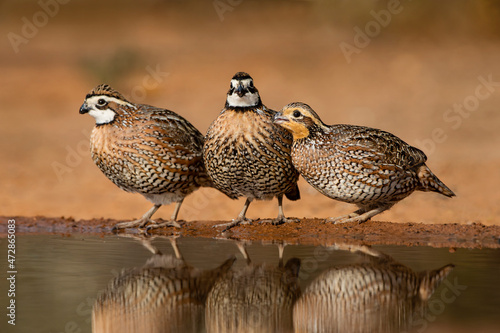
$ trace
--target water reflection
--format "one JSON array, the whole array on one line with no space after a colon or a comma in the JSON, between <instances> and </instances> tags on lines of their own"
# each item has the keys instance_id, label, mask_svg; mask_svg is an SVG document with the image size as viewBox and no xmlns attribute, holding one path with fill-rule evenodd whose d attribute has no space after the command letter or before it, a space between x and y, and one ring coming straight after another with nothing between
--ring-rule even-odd
<instances>
[{"instance_id":1,"label":"water reflection","mask_svg":"<svg viewBox=\"0 0 500 333\"><path fill-rule=\"evenodd\" d=\"M453 265L448 265L436 270L417 273L385 254L366 246L334 245L333 249L353 252L364 260L356 264L331 266L309 282L302 294L299 285L300 260L294 257L283 263L283 247L280 247L279 263L274 265L268 263L258 264L253 263L243 244L237 242L233 256L214 269L204 270L193 268L185 262L174 239L170 239L176 255L163 255L147 239L140 240L153 254L143 267L126 270L110 282L108 286L98 297L94 306L92 320L93 332L326 332L398 332L411 329L412 325L425 315L427 301L439 285L453 269ZM245 264L234 265L237 248L243 256Z\"/></svg>"},{"instance_id":2,"label":"water reflection","mask_svg":"<svg viewBox=\"0 0 500 333\"><path fill-rule=\"evenodd\" d=\"M366 256L367 262L329 268L311 282L295 305L293 315L295 332L399 332L408 330L425 315L426 302L438 286L453 269L454 265L448 265L436 270L416 273L387 255L364 246L338 246L338 248L353 251Z\"/></svg>"},{"instance_id":3,"label":"water reflection","mask_svg":"<svg viewBox=\"0 0 500 333\"><path fill-rule=\"evenodd\" d=\"M175 256L163 254L147 240L141 239L142 244L154 254L143 267L123 271L117 278L113 279L105 290L98 297L94 306L92 317L93 332L185 332L203 332L206 297L218 277L228 271L235 261L234 256L215 269L204 271L189 266L182 257L174 238L169 238L174 249Z\"/></svg>"},{"instance_id":4,"label":"water reflection","mask_svg":"<svg viewBox=\"0 0 500 333\"><path fill-rule=\"evenodd\" d=\"M283 247L280 247L280 260L278 266L267 264L253 264L244 246L238 242L238 248L247 262L246 266L240 269L231 269L216 282L207 299L206 320L207 332L291 332L293 327L292 317L293 305L300 294L300 289L298 283L298 276L300 265L300 260L296 258L289 259L283 266Z\"/></svg>"}]
</instances>

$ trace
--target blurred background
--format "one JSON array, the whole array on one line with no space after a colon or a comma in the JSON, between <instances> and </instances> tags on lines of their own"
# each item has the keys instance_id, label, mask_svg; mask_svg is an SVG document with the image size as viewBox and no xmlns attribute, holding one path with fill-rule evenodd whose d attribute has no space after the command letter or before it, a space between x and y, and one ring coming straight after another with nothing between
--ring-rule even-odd
<instances>
[{"instance_id":1,"label":"blurred background","mask_svg":"<svg viewBox=\"0 0 500 333\"><path fill-rule=\"evenodd\" d=\"M230 0L182 1L114 1L52 0L30 1L0 1L0 85L0 215L47 216L130 219L139 217L152 206L142 196L123 192L110 182L91 161L88 141L95 119L77 114L86 94L97 84L108 83L132 101L168 108L182 115L204 133L223 107L230 79L239 70L252 74L265 106L277 109L292 101L302 101L311 105L327 124L346 123L376 127L393 133L427 153L429 168L458 195L450 200L433 193L416 193L375 219L398 222L465 223L477 221L487 224L499 224L500 146L500 3L488 0L466 1L280 1ZM183 220L228 220L235 217L243 205L244 199L233 201L212 189L202 189L187 197L179 216ZM300 217L324 217L341 215L353 211L355 206L327 199L301 180L302 201L285 203L285 215ZM249 207L248 218L277 216L277 203L256 201ZM174 207L162 207L155 217L169 218Z\"/></svg>"}]
</instances>

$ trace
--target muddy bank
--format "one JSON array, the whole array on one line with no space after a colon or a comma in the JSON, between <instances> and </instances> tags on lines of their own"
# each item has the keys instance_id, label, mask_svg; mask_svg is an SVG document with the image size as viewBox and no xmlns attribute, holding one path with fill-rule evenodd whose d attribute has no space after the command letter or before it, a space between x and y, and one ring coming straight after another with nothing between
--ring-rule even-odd
<instances>
[{"instance_id":1,"label":"muddy bank","mask_svg":"<svg viewBox=\"0 0 500 333\"><path fill-rule=\"evenodd\" d=\"M487 226L480 223L460 224L456 223L446 224L400 223L369 221L361 225L355 224L341 224L337 225L321 223L324 220L312 219L303 219L297 223L290 223L276 226L255 222L251 225L240 225L223 234L221 232L223 228L212 228L223 221L200 221L182 222L182 228L178 229L171 227L153 230L150 234L177 235L189 237L226 238L267 242L280 242L289 244L327 245L338 242L343 242L373 245L394 245L417 246L448 247L452 250L456 248L500 248L500 226ZM1 222L14 218L16 222L16 234L71 234L75 233L90 234L113 234L112 228L119 220L103 219L77 220L73 218L59 217L18 217L0 217ZM1 223L0 228L0 234L5 235L7 223ZM139 233L137 229L128 229L127 233Z\"/></svg>"}]
</instances>

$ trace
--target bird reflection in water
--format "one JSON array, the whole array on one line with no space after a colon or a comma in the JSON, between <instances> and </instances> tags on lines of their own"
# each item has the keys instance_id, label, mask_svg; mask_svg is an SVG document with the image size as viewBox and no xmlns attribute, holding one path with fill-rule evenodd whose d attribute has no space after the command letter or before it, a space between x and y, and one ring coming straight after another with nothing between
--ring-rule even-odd
<instances>
[{"instance_id":1,"label":"bird reflection in water","mask_svg":"<svg viewBox=\"0 0 500 333\"><path fill-rule=\"evenodd\" d=\"M399 332L412 329L412 324L423 318L426 310L426 303L439 285L453 269L454 265L448 265L436 270L417 273L397 262L389 256L365 246L351 246L343 245L336 248L359 253L365 256L368 260L364 263L332 267L323 272L310 283L294 306L293 319L295 332Z\"/></svg>"},{"instance_id":2,"label":"bird reflection in water","mask_svg":"<svg viewBox=\"0 0 500 333\"><path fill-rule=\"evenodd\" d=\"M231 257L215 269L202 270L191 267L183 259L174 238L169 238L176 255L164 255L142 237L141 242L154 254L143 267L123 271L98 297L94 306L92 318L93 332L253 332L400 332L409 330L424 318L428 300L439 285L453 269L453 265L448 265L436 270L417 273L386 255L369 247L342 244L329 247L334 250L347 250L365 257L361 263L329 267L308 283L302 294L299 285L300 260L294 257L283 264L283 246L279 247L279 265L253 263L242 243L236 243L246 263L234 265L235 257Z\"/></svg>"},{"instance_id":3,"label":"bird reflection in water","mask_svg":"<svg viewBox=\"0 0 500 333\"><path fill-rule=\"evenodd\" d=\"M205 316L207 332L291 332L293 328L292 314L294 301L300 296L300 289L298 283L298 277L300 266L300 260L296 258L289 259L283 266L283 246L279 247L280 253L278 266L267 264L252 264L245 247L241 243L237 243L240 250L247 262L243 268L232 268L215 283L207 298L206 316Z\"/></svg>"},{"instance_id":4,"label":"bird reflection in water","mask_svg":"<svg viewBox=\"0 0 500 333\"><path fill-rule=\"evenodd\" d=\"M228 259L221 265L213 270L203 271L189 266L182 257L174 238L169 238L176 256L163 254L151 244L149 240L141 239L142 244L154 254L143 267L123 271L117 278L113 279L105 290L98 297L94 305L92 316L92 322L93 332L137 332L159 333L164 332L203 332L206 296L217 278L229 270L235 261L235 256Z\"/></svg>"}]
</instances>

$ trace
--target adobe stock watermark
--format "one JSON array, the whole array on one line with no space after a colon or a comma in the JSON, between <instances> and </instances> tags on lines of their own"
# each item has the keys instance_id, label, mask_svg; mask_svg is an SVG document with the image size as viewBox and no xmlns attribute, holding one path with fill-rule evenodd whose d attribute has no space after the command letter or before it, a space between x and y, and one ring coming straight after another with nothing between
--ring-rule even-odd
<instances>
[{"instance_id":1,"label":"adobe stock watermark","mask_svg":"<svg viewBox=\"0 0 500 333\"><path fill-rule=\"evenodd\" d=\"M410 327L417 329L416 332L424 332L428 328L429 324L435 321L439 315L443 313L447 305L448 305L456 301L459 296L468 288L468 286L459 284L456 276L452 284L447 278L443 282L444 287L438 297L432 298L427 304L427 310L424 315L421 319L417 313L411 316L413 318L420 318L412 322L411 320ZM415 332L412 329L411 332Z\"/></svg>"},{"instance_id":2,"label":"adobe stock watermark","mask_svg":"<svg viewBox=\"0 0 500 333\"><path fill-rule=\"evenodd\" d=\"M351 248L356 248L355 244L354 246L343 244L334 244L333 246L329 246L325 247L319 246L315 247L313 257L309 257L302 260L299 273L299 279L304 281L309 279L311 275L315 273L319 268L319 264L329 259L332 253L339 250L347 251L351 251Z\"/></svg>"},{"instance_id":3,"label":"adobe stock watermark","mask_svg":"<svg viewBox=\"0 0 500 333\"><path fill-rule=\"evenodd\" d=\"M91 297L87 297L78 304L75 310L76 314L80 317L85 318L84 323L89 326L91 325L92 313L93 307L98 296ZM74 320L70 320L64 324L64 327L62 331L58 331L58 333L80 333L86 331L86 327L82 327L83 325ZM117 278L122 272L116 269L112 269L111 272L113 279ZM97 296L106 289L106 286L97 292Z\"/></svg>"},{"instance_id":4,"label":"adobe stock watermark","mask_svg":"<svg viewBox=\"0 0 500 333\"><path fill-rule=\"evenodd\" d=\"M344 41L339 44L339 46L348 64L352 63L352 58L353 54L360 54L362 50L368 46L374 38L380 35L382 29L387 27L391 23L393 16L401 13L404 8L401 4L401 0L390 0L387 4L387 9L384 9L377 11L371 9L370 14L374 19L369 21L362 28L356 25L353 29L355 33L352 44Z\"/></svg>"},{"instance_id":5,"label":"adobe stock watermark","mask_svg":"<svg viewBox=\"0 0 500 333\"><path fill-rule=\"evenodd\" d=\"M180 213L184 220L189 221L194 220L198 220L202 217L205 210L209 209L209 207L213 201L219 194L219 192L215 190L211 190L209 191L197 191L190 196L192 198L190 202L184 201Z\"/></svg>"},{"instance_id":6,"label":"adobe stock watermark","mask_svg":"<svg viewBox=\"0 0 500 333\"><path fill-rule=\"evenodd\" d=\"M65 148L66 154L64 161L53 161L51 164L53 170L59 182L63 182L66 175L72 173L74 169L78 167L82 162L84 157L90 156L90 142L89 140L91 132L87 129L85 129L81 132L85 138L78 141L78 143L73 147L67 144Z\"/></svg>"},{"instance_id":7,"label":"adobe stock watermark","mask_svg":"<svg viewBox=\"0 0 500 333\"><path fill-rule=\"evenodd\" d=\"M449 136L447 133L450 129L454 131L459 129L462 125L465 119L468 119L474 112L478 110L481 102L487 100L496 90L500 86L500 82L493 81L493 75L489 73L486 77L481 75L476 78L479 82L475 88L473 93L465 97L461 103L454 103L452 107L447 109L443 114L443 121L447 124L447 128L437 127L432 130L430 137L420 140L415 140L416 146L424 150L427 155L431 155L435 152L437 145L445 142Z\"/></svg>"},{"instance_id":8,"label":"adobe stock watermark","mask_svg":"<svg viewBox=\"0 0 500 333\"><path fill-rule=\"evenodd\" d=\"M85 128L82 132L84 138L78 141L76 145L74 146L67 145L65 148L66 154L64 161L53 161L51 164L53 170L59 182L64 181L64 177L69 174L82 163L83 159L90 156L90 139L91 131ZM141 85L136 85L131 89L129 94L123 94L128 100L130 96L132 102L142 102L147 96L148 90L156 89L171 73L161 71L159 63L154 68L148 65L145 69L147 73L143 78Z\"/></svg>"},{"instance_id":9,"label":"adobe stock watermark","mask_svg":"<svg viewBox=\"0 0 500 333\"><path fill-rule=\"evenodd\" d=\"M13 219L9 219L7 222L8 229L6 237L8 241L7 250L7 259L6 270L8 285L7 294L8 300L7 305L8 303L6 317L7 315L7 324L15 326L16 324L16 287L17 275L16 250L16 221Z\"/></svg>"},{"instance_id":10,"label":"adobe stock watermark","mask_svg":"<svg viewBox=\"0 0 500 333\"><path fill-rule=\"evenodd\" d=\"M29 18L24 15L21 19L22 25L19 33L11 32L7 33L7 37L15 53L19 53L21 45L28 44L30 40L36 37L40 29L44 27L49 23L50 19L55 17L60 12L60 6L69 3L70 0L39 0L38 4L41 9L37 11Z\"/></svg>"},{"instance_id":11,"label":"adobe stock watermark","mask_svg":"<svg viewBox=\"0 0 500 333\"><path fill-rule=\"evenodd\" d=\"M218 16L220 21L223 22L224 20L224 16L226 12L231 12L244 1L242 0L214 0L212 3L215 10Z\"/></svg>"},{"instance_id":12,"label":"adobe stock watermark","mask_svg":"<svg viewBox=\"0 0 500 333\"><path fill-rule=\"evenodd\" d=\"M132 88L129 94L124 94L125 97L135 103L141 102L145 100L147 96L148 91L156 89L170 74L169 72L163 72L160 68L160 64L156 64L155 69L148 65L145 69L148 74L143 77L141 85L137 85Z\"/></svg>"}]
</instances>

